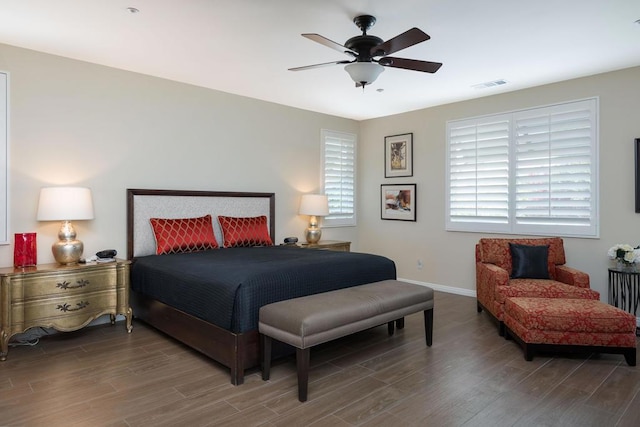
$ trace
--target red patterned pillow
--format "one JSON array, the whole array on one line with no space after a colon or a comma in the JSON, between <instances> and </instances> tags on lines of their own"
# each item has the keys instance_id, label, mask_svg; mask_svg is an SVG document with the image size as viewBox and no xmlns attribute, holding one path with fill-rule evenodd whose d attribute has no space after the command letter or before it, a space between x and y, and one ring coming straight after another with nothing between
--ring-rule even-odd
<instances>
[{"instance_id":1,"label":"red patterned pillow","mask_svg":"<svg viewBox=\"0 0 640 427\"><path fill-rule=\"evenodd\" d=\"M272 246L273 244L268 231L266 216L252 217L232 217L218 216L218 220L220 224L223 234L225 248L234 247L267 246Z\"/></svg>"},{"instance_id":2,"label":"red patterned pillow","mask_svg":"<svg viewBox=\"0 0 640 427\"><path fill-rule=\"evenodd\" d=\"M152 218L150 220L153 230L156 243L156 254L166 254L196 251L219 248L214 234L211 215L205 216L196 218L174 219Z\"/></svg>"}]
</instances>

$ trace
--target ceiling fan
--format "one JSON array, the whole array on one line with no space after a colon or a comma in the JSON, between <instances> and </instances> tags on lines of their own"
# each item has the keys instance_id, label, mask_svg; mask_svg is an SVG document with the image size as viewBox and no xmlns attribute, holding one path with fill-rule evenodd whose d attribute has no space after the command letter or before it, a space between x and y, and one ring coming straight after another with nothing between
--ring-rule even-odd
<instances>
[{"instance_id":1,"label":"ceiling fan","mask_svg":"<svg viewBox=\"0 0 640 427\"><path fill-rule=\"evenodd\" d=\"M342 45L318 34L305 32L302 36L353 57L353 60L344 60L298 67L288 69L292 71L299 71L333 65L346 64L345 68L358 87L363 87L374 82L385 67L391 67L430 73L434 73L441 67L442 63L386 56L398 51L430 39L429 35L415 27L397 36L385 41L378 37L366 33L375 24L376 18L370 15L362 15L354 18L353 22L362 30L363 34L350 38Z\"/></svg>"}]
</instances>

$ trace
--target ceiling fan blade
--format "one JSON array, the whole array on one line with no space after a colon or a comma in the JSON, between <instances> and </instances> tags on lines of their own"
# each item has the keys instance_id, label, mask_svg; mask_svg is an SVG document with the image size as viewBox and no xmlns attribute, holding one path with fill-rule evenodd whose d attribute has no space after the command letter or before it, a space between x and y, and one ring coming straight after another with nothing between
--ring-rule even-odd
<instances>
[{"instance_id":1,"label":"ceiling fan blade","mask_svg":"<svg viewBox=\"0 0 640 427\"><path fill-rule=\"evenodd\" d=\"M357 53L348 48L325 37L315 33L306 33L301 35L302 36L316 42L333 49L338 51L342 53L345 53L353 55L357 55Z\"/></svg>"},{"instance_id":2,"label":"ceiling fan blade","mask_svg":"<svg viewBox=\"0 0 640 427\"><path fill-rule=\"evenodd\" d=\"M305 66L290 68L287 70L292 71L299 71L318 68L335 65L343 64L347 64L351 62L352 61L345 60L341 61L338 61L323 63Z\"/></svg>"},{"instance_id":3,"label":"ceiling fan blade","mask_svg":"<svg viewBox=\"0 0 640 427\"><path fill-rule=\"evenodd\" d=\"M419 29L414 27L401 34L386 41L379 45L372 48L371 51L371 56L383 56L392 54L398 51L422 42L430 39L430 36Z\"/></svg>"},{"instance_id":4,"label":"ceiling fan blade","mask_svg":"<svg viewBox=\"0 0 640 427\"><path fill-rule=\"evenodd\" d=\"M391 67L404 69L424 72L431 73L435 73L443 64L441 63L410 59L390 57L383 57L378 62L379 64L387 67Z\"/></svg>"}]
</instances>

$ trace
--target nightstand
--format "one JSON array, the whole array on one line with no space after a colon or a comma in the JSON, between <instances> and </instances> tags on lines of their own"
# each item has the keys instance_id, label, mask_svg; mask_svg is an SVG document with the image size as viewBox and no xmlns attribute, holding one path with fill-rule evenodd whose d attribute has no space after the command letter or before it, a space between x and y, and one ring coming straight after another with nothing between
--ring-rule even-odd
<instances>
[{"instance_id":1,"label":"nightstand","mask_svg":"<svg viewBox=\"0 0 640 427\"><path fill-rule=\"evenodd\" d=\"M116 262L80 264L68 266L57 264L47 264L24 268L0 268L0 361L6 360L9 340L14 335L33 327L47 327L66 332L81 329L100 316L109 314L113 325L117 313L126 316L126 328L129 333L132 329L132 311L129 305L129 274L130 260L116 260Z\"/></svg>"},{"instance_id":2,"label":"nightstand","mask_svg":"<svg viewBox=\"0 0 640 427\"><path fill-rule=\"evenodd\" d=\"M301 246L302 248L313 249L328 250L350 252L350 246L351 242L345 241L326 240L322 240L317 243L313 244L306 243L302 243Z\"/></svg>"}]
</instances>

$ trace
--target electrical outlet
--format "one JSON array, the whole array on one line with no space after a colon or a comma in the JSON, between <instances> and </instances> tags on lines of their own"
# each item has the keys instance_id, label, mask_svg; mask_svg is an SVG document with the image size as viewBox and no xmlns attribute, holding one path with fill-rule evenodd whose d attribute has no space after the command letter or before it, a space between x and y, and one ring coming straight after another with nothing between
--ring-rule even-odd
<instances>
[{"instance_id":1,"label":"electrical outlet","mask_svg":"<svg viewBox=\"0 0 640 427\"><path fill-rule=\"evenodd\" d=\"M423 261L420 259L418 259L417 262L417 268L418 270L422 270L423 266Z\"/></svg>"}]
</instances>

